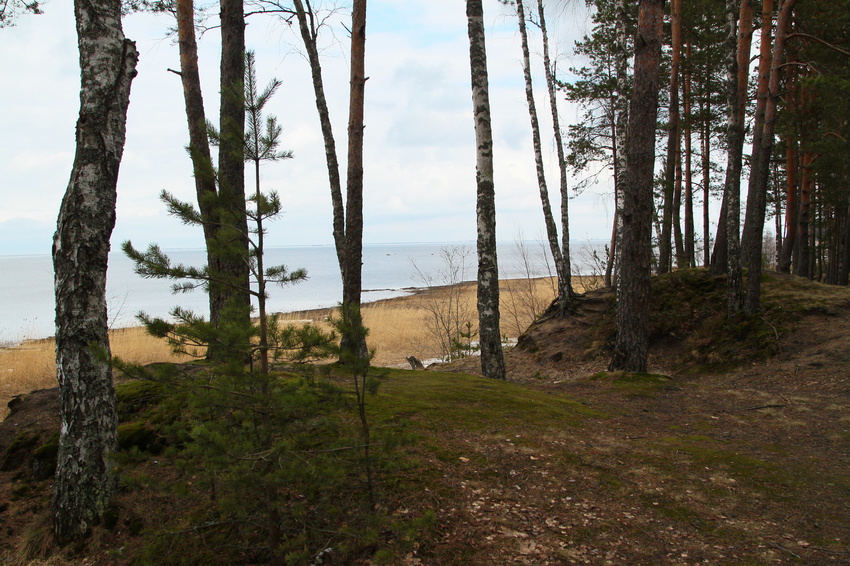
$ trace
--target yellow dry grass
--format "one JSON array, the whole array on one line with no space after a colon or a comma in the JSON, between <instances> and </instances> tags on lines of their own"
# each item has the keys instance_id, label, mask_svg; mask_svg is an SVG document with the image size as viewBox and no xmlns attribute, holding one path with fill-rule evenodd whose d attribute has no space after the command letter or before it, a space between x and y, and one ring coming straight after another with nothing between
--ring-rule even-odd
<instances>
[{"instance_id":1,"label":"yellow dry grass","mask_svg":"<svg viewBox=\"0 0 850 566\"><path fill-rule=\"evenodd\" d=\"M6 403L14 396L36 390L56 386L55 343L52 339L28 340L16 347L0 349L0 413L0 420L7 415ZM182 358L173 354L165 341L150 336L141 326L110 331L110 346L113 354L129 362L144 364L159 361L178 361Z\"/></svg>"},{"instance_id":2,"label":"yellow dry grass","mask_svg":"<svg viewBox=\"0 0 850 566\"><path fill-rule=\"evenodd\" d=\"M377 351L372 364L379 366L405 366L408 355L424 360L439 357L439 349L429 337L427 329L428 304L448 298L456 291L467 312L476 313L476 287L474 283L464 283L455 291L449 288L432 288L407 296L365 304L362 309L364 323L369 330L368 344ZM34 390L56 386L54 343L52 339L26 341L17 347L0 349L0 420L7 414L6 403L11 397ZM533 320L528 304L537 304L538 313L546 308L554 297L554 284L550 278L530 280L503 280L501 287L502 331L508 338L515 339ZM164 341L150 336L140 327L111 330L110 343L113 354L128 362L144 364L161 361L178 361L185 359L174 355ZM309 322L328 328L327 319L334 311L330 309L286 313L280 317L283 322L302 323ZM574 284L578 291L582 291L584 281L576 277ZM477 329L477 321L473 315L471 322Z\"/></svg>"}]
</instances>

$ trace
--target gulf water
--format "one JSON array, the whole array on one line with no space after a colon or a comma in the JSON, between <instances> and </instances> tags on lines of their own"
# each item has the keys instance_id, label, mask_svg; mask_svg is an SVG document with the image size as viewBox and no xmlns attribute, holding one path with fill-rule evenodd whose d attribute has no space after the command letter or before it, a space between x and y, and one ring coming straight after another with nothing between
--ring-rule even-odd
<instances>
[{"instance_id":1,"label":"gulf water","mask_svg":"<svg viewBox=\"0 0 850 566\"><path fill-rule=\"evenodd\" d=\"M11 345L23 340L49 337L54 335L54 303L52 261L49 255L0 256L0 345ZM465 280L474 280L476 276L475 243L365 244L363 250L363 301L368 302L403 295L428 284L422 275L429 277L432 284L444 284L446 266L440 251L450 248L466 250ZM110 328L118 328L137 325L136 316L141 310L150 315L166 317L175 306L187 308L208 316L207 296L202 290L174 295L171 290L172 281L143 278L135 273L133 263L118 250L110 254L107 281L107 296ZM269 288L269 312L287 312L336 306L342 299L342 287L334 246L271 247L266 253L265 264L269 266L284 264L291 270L306 268L308 279L297 284ZM516 242L498 244L500 278L541 277L550 274L542 242L524 242L526 262ZM590 274L589 250L604 245L601 241L573 245L575 273ZM205 261L205 250L166 250L173 264L180 263L201 267Z\"/></svg>"}]
</instances>

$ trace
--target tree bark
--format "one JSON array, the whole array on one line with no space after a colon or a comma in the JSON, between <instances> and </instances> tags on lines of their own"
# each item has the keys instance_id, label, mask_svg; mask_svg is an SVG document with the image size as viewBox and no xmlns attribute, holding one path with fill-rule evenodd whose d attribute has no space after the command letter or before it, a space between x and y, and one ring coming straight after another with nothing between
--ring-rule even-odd
<instances>
[{"instance_id":1,"label":"tree bark","mask_svg":"<svg viewBox=\"0 0 850 566\"><path fill-rule=\"evenodd\" d=\"M571 294L568 258L564 257L559 240L558 228L553 217L543 162L542 144L538 116L533 91L527 30L523 0L518 0L516 6L521 40L523 73L524 77L526 98L531 125L535 165L539 191L549 247L555 267L558 283L558 299L559 312L563 314L570 300ZM556 100L554 98L554 87L550 71L547 67L547 85L551 85L550 99L553 111L553 116L557 116ZM562 197L562 206L564 203L564 195L566 183L566 177L562 171L561 181ZM563 156L563 150L560 146L560 155ZM560 168L564 167L562 157ZM548 65L548 61L544 61L544 65Z\"/></svg>"},{"instance_id":2,"label":"tree bark","mask_svg":"<svg viewBox=\"0 0 850 566\"><path fill-rule=\"evenodd\" d=\"M790 273L794 248L797 240L798 212L797 172L798 160L797 141L789 138L786 142L786 202L785 225L785 235L777 264L777 271L784 273Z\"/></svg>"},{"instance_id":3,"label":"tree bark","mask_svg":"<svg viewBox=\"0 0 850 566\"><path fill-rule=\"evenodd\" d=\"M183 90L185 111L188 123L189 141L189 151L193 166L197 201L201 215L209 220L203 224L207 255L207 264L212 272L220 272L220 263L218 257L214 252L217 229L215 221L217 188L211 154L199 72L197 43L195 34L194 7L194 0L177 0L175 7L176 11L178 39L181 66L180 75ZM209 290L210 322L217 326L220 318L221 311L229 291L216 284L211 284Z\"/></svg>"},{"instance_id":4,"label":"tree bark","mask_svg":"<svg viewBox=\"0 0 850 566\"><path fill-rule=\"evenodd\" d=\"M245 116L244 93L245 51L245 28L243 0L222 0L220 4L221 32L220 95L220 111L219 180L218 219L221 226L218 230L216 248L222 275L229 282L226 301L232 300L240 310L232 312L246 323L250 312L250 300L248 292L250 281L248 265L244 260L248 253L248 236L244 166L244 134Z\"/></svg>"},{"instance_id":5,"label":"tree bark","mask_svg":"<svg viewBox=\"0 0 850 566\"><path fill-rule=\"evenodd\" d=\"M765 107L762 133L760 143L753 142L753 153L748 198L755 201L752 211L748 245L748 265L749 269L745 311L749 314L756 314L760 309L763 234L770 163L773 152L775 138L774 134L780 93L780 74L785 51L785 40L790 23L791 15L797 0L784 0L779 11L770 65L768 91ZM755 127L759 128L758 115ZM748 219L750 214L748 203Z\"/></svg>"},{"instance_id":6,"label":"tree bark","mask_svg":"<svg viewBox=\"0 0 850 566\"><path fill-rule=\"evenodd\" d=\"M81 77L80 110L76 131L76 153L69 184L61 205L53 247L56 307L56 348L57 374L60 390L60 433L52 513L54 533L60 544L83 537L105 510L116 486L109 458L117 443L117 417L107 334L106 277L110 237L115 223L116 185L124 147L131 82L136 74L137 52L134 43L124 37L121 22L121 4L119 0L100 0L96 2L77 0L74 4L79 47Z\"/></svg>"},{"instance_id":7,"label":"tree bark","mask_svg":"<svg viewBox=\"0 0 850 566\"><path fill-rule=\"evenodd\" d=\"M764 196L759 197L755 192L754 177L759 174L759 162L761 158L761 149L764 132L765 115L769 93L769 87L771 63L771 46L773 14L773 0L767 0L762 3L762 23L759 55L758 78L752 143L753 149L750 164L750 177L748 189L746 214L742 238L742 262L748 265L750 252L754 249L753 237L756 212L759 208L764 208Z\"/></svg>"},{"instance_id":8,"label":"tree bark","mask_svg":"<svg viewBox=\"0 0 850 566\"><path fill-rule=\"evenodd\" d=\"M727 281L727 314L730 316L740 312L743 306L742 273L740 254L740 182L742 167L743 146L745 134L744 125L749 57L752 33L752 9L751 0L741 0L740 6L736 6L736 0L727 0L727 23L728 27L727 44L727 160L726 177L724 185L724 199L726 203Z\"/></svg>"},{"instance_id":9,"label":"tree bark","mask_svg":"<svg viewBox=\"0 0 850 566\"><path fill-rule=\"evenodd\" d=\"M672 55L669 92L670 98L668 132L666 165L664 179L662 231L659 247L659 253L658 274L669 273L672 267L672 247L671 243L674 212L674 202L675 178L677 162L680 150L679 81L679 70L681 57L682 41L681 0L671 0Z\"/></svg>"},{"instance_id":10,"label":"tree bark","mask_svg":"<svg viewBox=\"0 0 850 566\"><path fill-rule=\"evenodd\" d=\"M811 210L811 197L814 187L813 171L814 155L809 152L804 152L801 159L800 205L798 219L797 241L795 245L794 264L794 273L802 277L811 278L813 274L811 267L810 224Z\"/></svg>"},{"instance_id":11,"label":"tree bark","mask_svg":"<svg viewBox=\"0 0 850 566\"><path fill-rule=\"evenodd\" d=\"M651 242L655 129L657 114L664 5L664 0L641 0L639 8L638 29L635 44L634 82L629 112L629 132L626 182L623 188L623 226L617 294L617 335L614 354L608 369L642 372L647 370L648 335L651 259Z\"/></svg>"},{"instance_id":12,"label":"tree bark","mask_svg":"<svg viewBox=\"0 0 850 566\"><path fill-rule=\"evenodd\" d=\"M706 120L701 131L702 159L701 167L702 171L703 209L703 265L710 269L710 273L714 274L715 267L711 257L710 224L710 195L711 173L711 135L709 122ZM706 100L701 100L701 111L703 115L707 115L709 108L709 102ZM725 225L722 232L718 222L718 240L721 233L725 232ZM721 216L722 218L725 207L721 207ZM716 254L719 250L716 244L714 248ZM725 257L722 264L725 266Z\"/></svg>"},{"instance_id":13,"label":"tree bark","mask_svg":"<svg viewBox=\"0 0 850 566\"><path fill-rule=\"evenodd\" d=\"M850 204L845 211L844 222L843 249L841 263L837 278L837 284L840 285L847 286L850 281Z\"/></svg>"},{"instance_id":14,"label":"tree bark","mask_svg":"<svg viewBox=\"0 0 850 566\"><path fill-rule=\"evenodd\" d=\"M466 7L470 48L470 63L472 94L477 152L476 157L477 197L477 235L478 275L477 298L479 318L479 332L482 372L485 377L505 380L506 376L500 330L498 266L496 247L496 223L493 166L493 145L490 112L489 91L482 0L467 0Z\"/></svg>"},{"instance_id":15,"label":"tree bark","mask_svg":"<svg viewBox=\"0 0 850 566\"><path fill-rule=\"evenodd\" d=\"M361 302L362 276L363 193L363 156L365 85L367 79L365 75L366 8L367 0L354 0L352 13L349 121L348 126L348 158L347 173L345 241L345 257L343 272L343 305L349 308L343 308L343 314L350 312L352 306L359 309ZM355 349L362 357L367 353L365 338L361 339L343 336L343 343Z\"/></svg>"},{"instance_id":16,"label":"tree bark","mask_svg":"<svg viewBox=\"0 0 850 566\"><path fill-rule=\"evenodd\" d=\"M683 97L683 111L685 119L684 132L684 165L685 169L684 176L685 181L684 190L684 206L685 210L684 231L684 243L685 267L692 267L696 266L695 251L695 237L692 168L692 159L693 155L692 146L692 98L690 69L685 74ZM691 50L690 41L686 46L685 55L690 60Z\"/></svg>"},{"instance_id":17,"label":"tree bark","mask_svg":"<svg viewBox=\"0 0 850 566\"><path fill-rule=\"evenodd\" d=\"M626 181L628 153L627 149L629 116L628 83L628 66L629 54L627 50L628 41L627 32L627 20L625 0L615 0L615 12L616 16L615 29L616 44L615 71L617 88L615 110L615 137L614 141L615 153L615 210L611 254L612 265L606 268L606 276L610 278L610 271L614 272L614 284L616 285L623 229L624 204L623 189Z\"/></svg>"}]
</instances>

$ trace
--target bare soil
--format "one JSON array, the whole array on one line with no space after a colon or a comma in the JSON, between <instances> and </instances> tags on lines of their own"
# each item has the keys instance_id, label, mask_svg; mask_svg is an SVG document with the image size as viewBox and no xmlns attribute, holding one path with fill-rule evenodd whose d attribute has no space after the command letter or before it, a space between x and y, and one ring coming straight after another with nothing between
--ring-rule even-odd
<instances>
[{"instance_id":1,"label":"bare soil","mask_svg":"<svg viewBox=\"0 0 850 566\"><path fill-rule=\"evenodd\" d=\"M650 375L605 374L611 337L612 294L604 289L582 297L567 318L550 317L534 324L506 356L514 392L530 391L578 403L574 422L543 422L518 415L475 425L446 423L428 428L429 442L410 449L420 462L418 490L393 494L385 503L391 514L417 516L428 510L436 511L436 524L386 564L461 565L516 564L551 565L850 564L850 291L778 278L773 302L767 301L763 320L770 352L757 352L742 338L737 366L715 372L729 346L707 340L704 327L722 307L715 297L704 304L692 297L677 322L653 335ZM30 451L14 449L15 443L39 447L56 431L57 390L34 392L16 401L0 429L0 556L19 557L24 544L44 545L51 478L40 478ZM139 539L131 534L129 518L69 559L68 564L127 564ZM152 495L134 499L132 516L145 517L180 512L179 502ZM478 360L470 357L441 370L478 373ZM405 372L405 379L426 381L428 372ZM161 470L163 479L173 476L174 470ZM804 306L800 297L817 297ZM374 563L365 555L359 564Z\"/></svg>"}]
</instances>

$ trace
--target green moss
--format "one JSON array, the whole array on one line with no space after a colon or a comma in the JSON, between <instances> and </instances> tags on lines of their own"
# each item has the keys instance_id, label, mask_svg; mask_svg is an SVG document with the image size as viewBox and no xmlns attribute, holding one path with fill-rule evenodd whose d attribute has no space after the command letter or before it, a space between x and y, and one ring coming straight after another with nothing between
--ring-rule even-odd
<instances>
[{"instance_id":1,"label":"green moss","mask_svg":"<svg viewBox=\"0 0 850 566\"><path fill-rule=\"evenodd\" d=\"M165 395L166 388L163 384L151 381L139 380L135 380L116 385L116 392L117 408L120 421L125 421L130 418L133 414L137 413L150 405L159 403Z\"/></svg>"},{"instance_id":2,"label":"green moss","mask_svg":"<svg viewBox=\"0 0 850 566\"><path fill-rule=\"evenodd\" d=\"M118 446L119 450L129 450L136 448L141 451L148 451L153 453L157 453L161 452L162 446L158 433L146 424L142 422L131 422L122 424L118 426Z\"/></svg>"},{"instance_id":3,"label":"green moss","mask_svg":"<svg viewBox=\"0 0 850 566\"><path fill-rule=\"evenodd\" d=\"M503 427L530 426L552 427L577 426L587 417L606 418L604 415L560 394L531 390L516 384L457 373L403 370L390 370L383 382L380 395L368 399L369 409L377 423L391 421L401 415L424 424L427 428L442 429L448 427L472 431L497 430Z\"/></svg>"},{"instance_id":4,"label":"green moss","mask_svg":"<svg viewBox=\"0 0 850 566\"><path fill-rule=\"evenodd\" d=\"M59 435L56 431L48 440L48 441L33 452L33 471L36 479L45 479L53 476L56 470L58 451Z\"/></svg>"},{"instance_id":5,"label":"green moss","mask_svg":"<svg viewBox=\"0 0 850 566\"><path fill-rule=\"evenodd\" d=\"M802 478L793 470L787 467L780 467L775 464L734 451L728 450L709 437L697 435L693 436L665 438L662 442L679 453L688 454L698 467L723 469L745 485L758 490L776 501L783 501L792 496L789 488L801 485Z\"/></svg>"},{"instance_id":6,"label":"green moss","mask_svg":"<svg viewBox=\"0 0 850 566\"><path fill-rule=\"evenodd\" d=\"M600 372L590 377L590 380L609 384L614 387L621 390L628 395L635 396L650 396L655 392L660 390L669 388L672 381L670 377L665 375L648 373L608 372Z\"/></svg>"},{"instance_id":7,"label":"green moss","mask_svg":"<svg viewBox=\"0 0 850 566\"><path fill-rule=\"evenodd\" d=\"M29 430L24 430L15 437L6 450L0 463L0 470L5 471L10 471L18 468L25 458L28 450L36 444L39 438L38 435Z\"/></svg>"}]
</instances>

